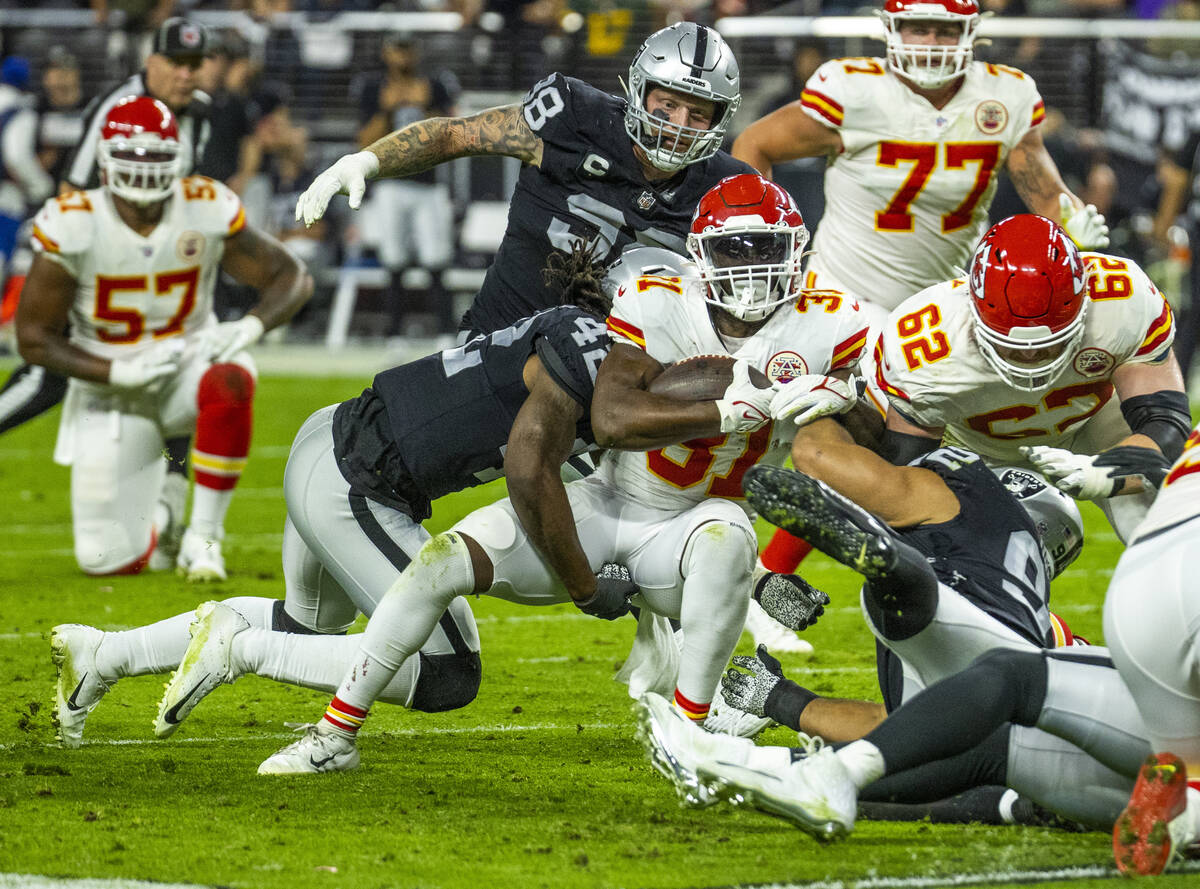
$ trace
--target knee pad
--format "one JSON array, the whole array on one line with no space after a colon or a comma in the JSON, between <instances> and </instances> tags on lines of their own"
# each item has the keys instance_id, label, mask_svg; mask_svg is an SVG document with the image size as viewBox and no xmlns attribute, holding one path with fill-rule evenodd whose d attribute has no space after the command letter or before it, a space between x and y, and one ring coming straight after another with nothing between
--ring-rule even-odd
<instances>
[{"instance_id":1,"label":"knee pad","mask_svg":"<svg viewBox=\"0 0 1200 889\"><path fill-rule=\"evenodd\" d=\"M106 522L103 530L96 533L77 533L74 549L78 566L86 574L94 576L130 575L140 573L146 566L157 543L157 533L151 528L149 546L141 553L134 553L126 528L115 522Z\"/></svg>"},{"instance_id":2,"label":"knee pad","mask_svg":"<svg viewBox=\"0 0 1200 889\"><path fill-rule=\"evenodd\" d=\"M757 545L749 530L741 525L713 519L698 527L691 535L684 547L682 560L687 576L696 571L702 571L715 576L719 576L735 583L743 580L748 584L757 556Z\"/></svg>"},{"instance_id":3,"label":"knee pad","mask_svg":"<svg viewBox=\"0 0 1200 889\"><path fill-rule=\"evenodd\" d=\"M413 694L411 709L426 712L443 712L464 707L476 698L481 681L481 659L478 652L471 651L463 654L428 655L420 651L420 673Z\"/></svg>"},{"instance_id":4,"label":"knee pad","mask_svg":"<svg viewBox=\"0 0 1200 889\"><path fill-rule=\"evenodd\" d=\"M284 600L277 600L272 604L271 625L271 630L279 632L307 635L345 635L347 631L343 630L337 633L322 633L319 629L310 628L287 613Z\"/></svg>"}]
</instances>

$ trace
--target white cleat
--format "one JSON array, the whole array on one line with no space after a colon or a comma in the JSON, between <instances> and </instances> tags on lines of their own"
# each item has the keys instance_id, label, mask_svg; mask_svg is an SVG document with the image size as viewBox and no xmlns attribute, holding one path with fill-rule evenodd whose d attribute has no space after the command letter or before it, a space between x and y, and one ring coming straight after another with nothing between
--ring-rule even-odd
<instances>
[{"instance_id":1,"label":"white cleat","mask_svg":"<svg viewBox=\"0 0 1200 889\"><path fill-rule=\"evenodd\" d=\"M648 754L652 766L672 783L682 803L691 807L711 806L724 798L720 782L706 780L702 773L703 763L724 755L738 760L745 758L747 749L756 747L751 740L724 734L713 734L705 731L665 698L653 692L647 692L638 700L637 707L638 724L637 733Z\"/></svg>"},{"instance_id":2,"label":"white cleat","mask_svg":"<svg viewBox=\"0 0 1200 889\"><path fill-rule=\"evenodd\" d=\"M221 547L221 537L209 538L202 535L190 527L184 532L176 564L177 573L186 577L189 582L222 582L228 579Z\"/></svg>"},{"instance_id":3,"label":"white cleat","mask_svg":"<svg viewBox=\"0 0 1200 889\"><path fill-rule=\"evenodd\" d=\"M702 775L723 784L726 796L736 803L743 803L789 821L821 842L845 838L854 828L857 804L857 790L848 773L832 748L824 747L782 768L774 764L764 767L752 759L743 763L720 761L708 762L701 770Z\"/></svg>"},{"instance_id":4,"label":"white cleat","mask_svg":"<svg viewBox=\"0 0 1200 889\"><path fill-rule=\"evenodd\" d=\"M745 630L751 633L756 645L765 645L774 652L783 652L808 655L814 652L812 644L801 638L793 631L770 616L757 601L750 599L745 625Z\"/></svg>"},{"instance_id":5,"label":"white cleat","mask_svg":"<svg viewBox=\"0 0 1200 889\"><path fill-rule=\"evenodd\" d=\"M260 764L257 774L270 775L316 774L324 772L353 770L359 765L360 757L354 740L338 733L323 722L316 724L287 725L305 733L302 738L277 752Z\"/></svg>"},{"instance_id":6,"label":"white cleat","mask_svg":"<svg viewBox=\"0 0 1200 889\"><path fill-rule=\"evenodd\" d=\"M96 666L96 653L105 633L88 625L64 624L53 627L50 638L52 660L57 669L54 716L59 740L64 747L77 748L81 746L84 726L87 717L111 686L112 682L105 682Z\"/></svg>"},{"instance_id":7,"label":"white cleat","mask_svg":"<svg viewBox=\"0 0 1200 889\"><path fill-rule=\"evenodd\" d=\"M173 570L176 566L185 528L184 520L188 490L187 477L179 473L168 472L165 477L158 503L158 516L163 525L158 531L158 536L155 548L150 557L147 567L149 571L157 572Z\"/></svg>"},{"instance_id":8,"label":"white cleat","mask_svg":"<svg viewBox=\"0 0 1200 889\"><path fill-rule=\"evenodd\" d=\"M709 715L704 723L704 729L709 732L729 735L742 738L753 738L774 722L771 718L755 716L728 703L719 685L713 699Z\"/></svg>"},{"instance_id":9,"label":"white cleat","mask_svg":"<svg viewBox=\"0 0 1200 889\"><path fill-rule=\"evenodd\" d=\"M161 739L170 736L199 702L219 685L233 682L241 673L235 669L232 656L232 644L235 636L249 627L249 623L235 610L221 603L209 601L200 605L190 628L192 638L179 666L172 674L159 705L154 726L155 735Z\"/></svg>"}]
</instances>

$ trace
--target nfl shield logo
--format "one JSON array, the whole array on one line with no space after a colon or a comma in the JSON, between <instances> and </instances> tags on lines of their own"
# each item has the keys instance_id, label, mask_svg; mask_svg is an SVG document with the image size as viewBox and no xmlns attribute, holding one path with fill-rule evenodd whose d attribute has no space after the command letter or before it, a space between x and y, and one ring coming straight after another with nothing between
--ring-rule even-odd
<instances>
[{"instance_id":1,"label":"nfl shield logo","mask_svg":"<svg viewBox=\"0 0 1200 889\"><path fill-rule=\"evenodd\" d=\"M643 192L637 199L636 203L638 208L644 212L649 210L654 206L656 198L649 190Z\"/></svg>"}]
</instances>

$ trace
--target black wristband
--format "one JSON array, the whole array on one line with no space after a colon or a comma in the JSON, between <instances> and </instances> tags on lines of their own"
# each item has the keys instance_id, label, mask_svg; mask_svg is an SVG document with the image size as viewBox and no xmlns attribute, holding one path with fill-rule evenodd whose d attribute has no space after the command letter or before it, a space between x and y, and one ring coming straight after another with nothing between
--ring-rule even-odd
<instances>
[{"instance_id":1,"label":"black wristband","mask_svg":"<svg viewBox=\"0 0 1200 889\"><path fill-rule=\"evenodd\" d=\"M799 726L800 717L807 704L821 696L784 677L780 680L768 694L763 705L763 714L776 722L793 730L800 731Z\"/></svg>"}]
</instances>

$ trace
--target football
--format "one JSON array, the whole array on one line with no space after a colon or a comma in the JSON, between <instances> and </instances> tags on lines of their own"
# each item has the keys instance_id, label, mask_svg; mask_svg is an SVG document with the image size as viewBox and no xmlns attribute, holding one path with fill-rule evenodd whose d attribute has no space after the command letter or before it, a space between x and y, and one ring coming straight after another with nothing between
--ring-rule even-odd
<instances>
[{"instance_id":1,"label":"football","mask_svg":"<svg viewBox=\"0 0 1200 889\"><path fill-rule=\"evenodd\" d=\"M666 366L662 373L650 382L647 391L682 400L707 401L720 399L732 381L734 358L726 355L702 355L685 359ZM751 367L750 378L758 388L769 388L771 383L768 377L757 368Z\"/></svg>"}]
</instances>

